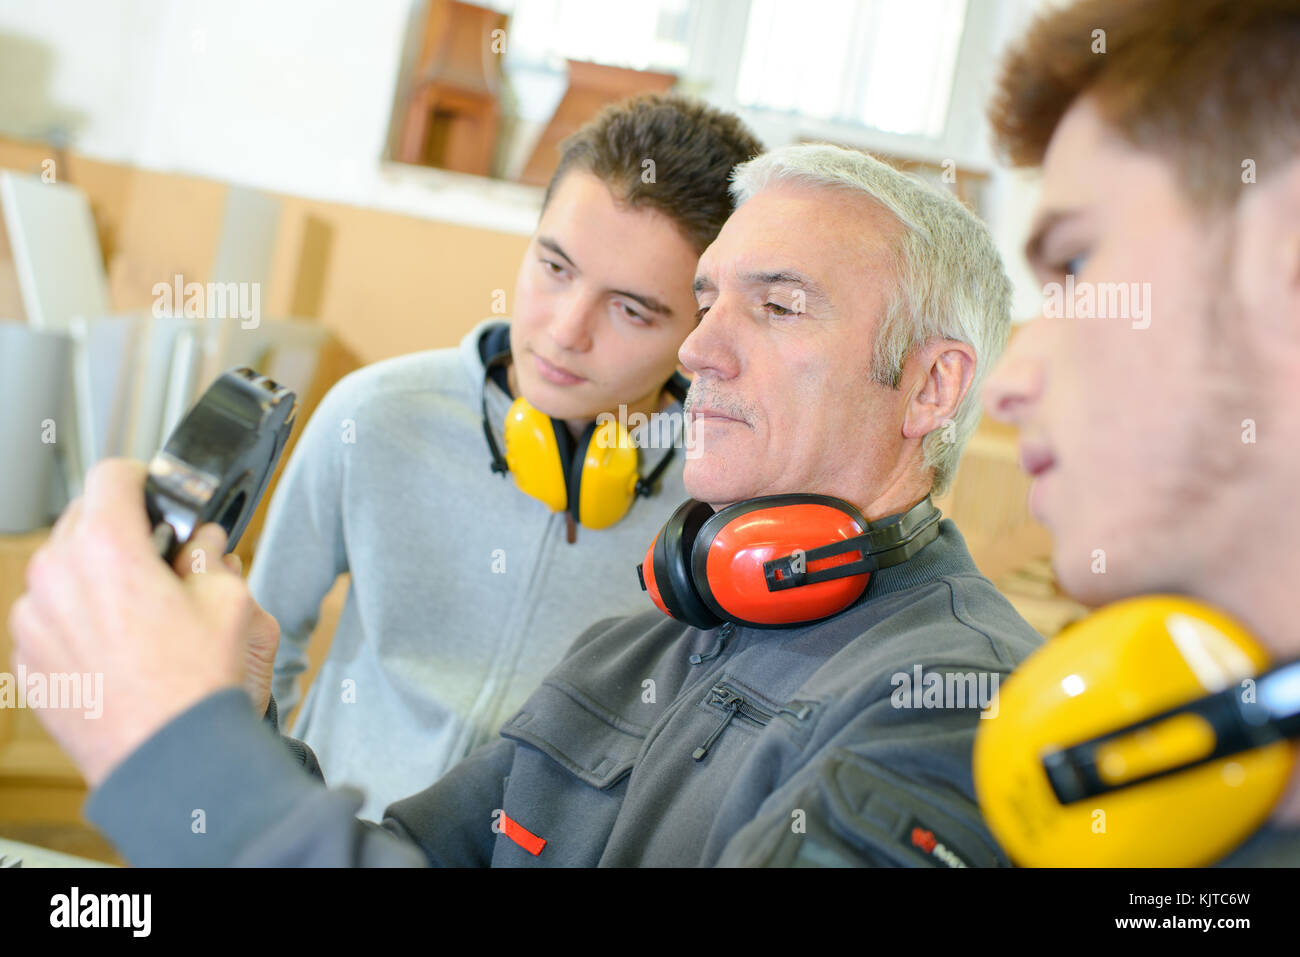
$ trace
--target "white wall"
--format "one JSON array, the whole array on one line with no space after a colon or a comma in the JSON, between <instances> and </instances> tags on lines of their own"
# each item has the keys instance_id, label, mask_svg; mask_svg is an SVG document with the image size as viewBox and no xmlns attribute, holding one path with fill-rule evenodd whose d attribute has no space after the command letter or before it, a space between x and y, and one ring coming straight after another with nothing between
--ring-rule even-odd
<instances>
[{"instance_id":1,"label":"white wall","mask_svg":"<svg viewBox=\"0 0 1300 957\"><path fill-rule=\"evenodd\" d=\"M382 164L409 18L417 0L121 0L0 0L0 133L28 139L43 137L54 122L71 127L74 148L90 156L156 170L181 172L281 192L526 233L534 229L539 202L536 190L424 170L409 178L396 164Z\"/></svg>"},{"instance_id":2,"label":"white wall","mask_svg":"<svg viewBox=\"0 0 1300 957\"><path fill-rule=\"evenodd\" d=\"M91 156L152 169L193 174L264 189L527 234L535 227L541 191L513 184L382 162L409 21L423 6L417 0L0 0L0 134L35 139L59 123L72 129L74 149ZM1038 314L1040 296L1020 253L1037 193L1034 178L1002 171L993 164L982 110L993 83L996 61L977 53L961 57L954 95L953 136L943 149L965 165L987 166L992 173L989 221L1017 291L1013 313L1019 320ZM973 0L968 20L978 25L982 45L1003 46L1047 0ZM709 22L740 9L733 0L705 0Z\"/></svg>"},{"instance_id":3,"label":"white wall","mask_svg":"<svg viewBox=\"0 0 1300 957\"><path fill-rule=\"evenodd\" d=\"M991 167L988 203L990 227L1014 289L1012 316L1014 321L1020 322L1039 316L1042 304L1041 289L1026 264L1023 253L1039 193L1039 177L1037 171L1010 171L996 164ZM1000 14L996 29L999 59L1007 43L1019 37L1034 15L1043 7L1059 0L999 0L997 9ZM977 81L982 85L979 102L986 104L992 94L996 60L989 63ZM985 153L992 159L991 129L981 113Z\"/></svg>"}]
</instances>

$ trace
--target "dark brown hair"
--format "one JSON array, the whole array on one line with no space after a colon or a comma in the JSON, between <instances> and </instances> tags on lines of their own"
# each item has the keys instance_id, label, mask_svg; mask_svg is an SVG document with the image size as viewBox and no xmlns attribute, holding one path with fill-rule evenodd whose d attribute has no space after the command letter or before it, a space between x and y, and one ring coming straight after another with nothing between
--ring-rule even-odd
<instances>
[{"instance_id":1,"label":"dark brown hair","mask_svg":"<svg viewBox=\"0 0 1300 957\"><path fill-rule=\"evenodd\" d=\"M714 239L733 209L727 186L732 168L762 152L762 144L736 116L682 96L653 94L631 98L609 106L561 144L561 160L547 187L543 209L565 174L577 168L592 173L606 183L620 202L631 208L652 208L674 220L686 239L701 253Z\"/></svg>"},{"instance_id":2,"label":"dark brown hair","mask_svg":"<svg viewBox=\"0 0 1300 957\"><path fill-rule=\"evenodd\" d=\"M1253 159L1260 177L1300 153L1300 3L1295 0L1083 0L1041 15L1005 57L990 115L999 147L1013 166L1039 166L1057 125L1081 94L1093 96L1107 122L1134 146L1159 153L1171 163L1183 187L1194 199L1215 205L1235 201L1243 180L1243 162ZM1093 51L1104 40L1104 52Z\"/></svg>"}]
</instances>

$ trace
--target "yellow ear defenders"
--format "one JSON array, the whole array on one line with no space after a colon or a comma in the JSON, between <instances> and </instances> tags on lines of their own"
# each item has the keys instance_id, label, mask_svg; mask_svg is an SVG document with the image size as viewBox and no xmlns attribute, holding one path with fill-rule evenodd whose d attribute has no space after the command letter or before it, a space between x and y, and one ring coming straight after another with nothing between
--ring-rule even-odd
<instances>
[{"instance_id":1,"label":"yellow ear defenders","mask_svg":"<svg viewBox=\"0 0 1300 957\"><path fill-rule=\"evenodd\" d=\"M636 497L649 497L676 453L672 447L646 477L639 476L639 453L625 426L615 418L589 424L576 442L563 421L553 419L536 409L523 397L516 398L508 411L503 429L505 449L503 457L488 422L485 395L483 405L483 428L492 456L492 470L500 475L511 471L520 490L558 512L568 511L573 521L591 529L603 529L616 523L627 513ZM680 401L684 399L686 385L676 374L665 387ZM508 348L487 361L488 372L510 360Z\"/></svg>"},{"instance_id":2,"label":"yellow ear defenders","mask_svg":"<svg viewBox=\"0 0 1300 957\"><path fill-rule=\"evenodd\" d=\"M1300 737L1300 660L1268 670L1268 654L1236 621L1204 604L1178 596L1135 598L1104 609L1063 631L1014 671L998 695L996 712L980 723L973 756L976 792L989 828L1015 862L1023 866L1199 866L1214 863L1259 828L1285 790L1295 761L1291 739Z\"/></svg>"}]
</instances>

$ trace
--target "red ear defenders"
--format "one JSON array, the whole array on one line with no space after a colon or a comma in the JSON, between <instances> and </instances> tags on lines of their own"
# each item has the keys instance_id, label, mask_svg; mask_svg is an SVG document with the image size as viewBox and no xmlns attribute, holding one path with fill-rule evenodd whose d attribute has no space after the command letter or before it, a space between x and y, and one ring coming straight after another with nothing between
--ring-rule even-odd
<instances>
[{"instance_id":1,"label":"red ear defenders","mask_svg":"<svg viewBox=\"0 0 1300 957\"><path fill-rule=\"evenodd\" d=\"M865 591L872 571L905 562L938 536L940 512L927 498L906 512L870 524L850 502L814 493L758 497L714 512L709 505L691 499L678 508L658 534L637 569L641 584L659 609L674 618L701 629L711 629L727 621L755 627L779 627L813 622L835 615L857 601Z\"/></svg>"}]
</instances>

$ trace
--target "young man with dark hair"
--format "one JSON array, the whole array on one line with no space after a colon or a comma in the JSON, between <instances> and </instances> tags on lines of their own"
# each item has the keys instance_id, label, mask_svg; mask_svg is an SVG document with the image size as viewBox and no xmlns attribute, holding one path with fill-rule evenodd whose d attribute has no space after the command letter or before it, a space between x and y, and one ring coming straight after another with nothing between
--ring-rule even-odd
<instances>
[{"instance_id":1,"label":"young man with dark hair","mask_svg":"<svg viewBox=\"0 0 1300 957\"><path fill-rule=\"evenodd\" d=\"M991 118L1002 147L1016 165L1042 166L1042 196L1026 254L1041 282L1078 287L1124 284L1143 298L1141 317L1037 318L1018 334L985 390L988 411L1021 427L1021 464L1035 477L1030 508L1053 532L1055 569L1064 588L1093 606L1137 595L1166 592L1194 596L1221 608L1244 624L1278 660L1300 655L1294 595L1300 576L1300 512L1291 504L1300 482L1300 5L1293 0L1188 0L1134 3L1123 0L1087 0L1043 15L1006 59ZM1232 864L1300 864L1300 774L1297 770L1270 823L1225 861ZM1106 555L1104 575L1093 566L1098 548Z\"/></svg>"},{"instance_id":2,"label":"young man with dark hair","mask_svg":"<svg viewBox=\"0 0 1300 957\"><path fill-rule=\"evenodd\" d=\"M294 731L315 749L331 779L365 788L365 814L377 817L389 801L425 786L494 733L558 659L579 626L603 617L640 611L645 602L624 564L683 497L683 453L669 428L644 431L634 474L615 473L588 425L604 414L627 421L663 412L666 423L681 420L684 383L673 385L678 347L696 325L691 283L697 258L731 211L727 182L732 167L760 152L761 145L736 117L679 96L646 96L611 106L567 140L515 284L511 322L482 322L455 348L418 353L373 364L339 381L309 422L274 496L249 579L253 594L283 628L272 687L287 711L299 700L295 682L307 665L307 644L324 597L340 574L351 572L350 587L328 655L301 709ZM624 518L616 520L629 481L644 483ZM593 500L603 484L620 484L612 503ZM526 442L547 443L531 455ZM506 436L506 419L521 419Z\"/></svg>"}]
</instances>

